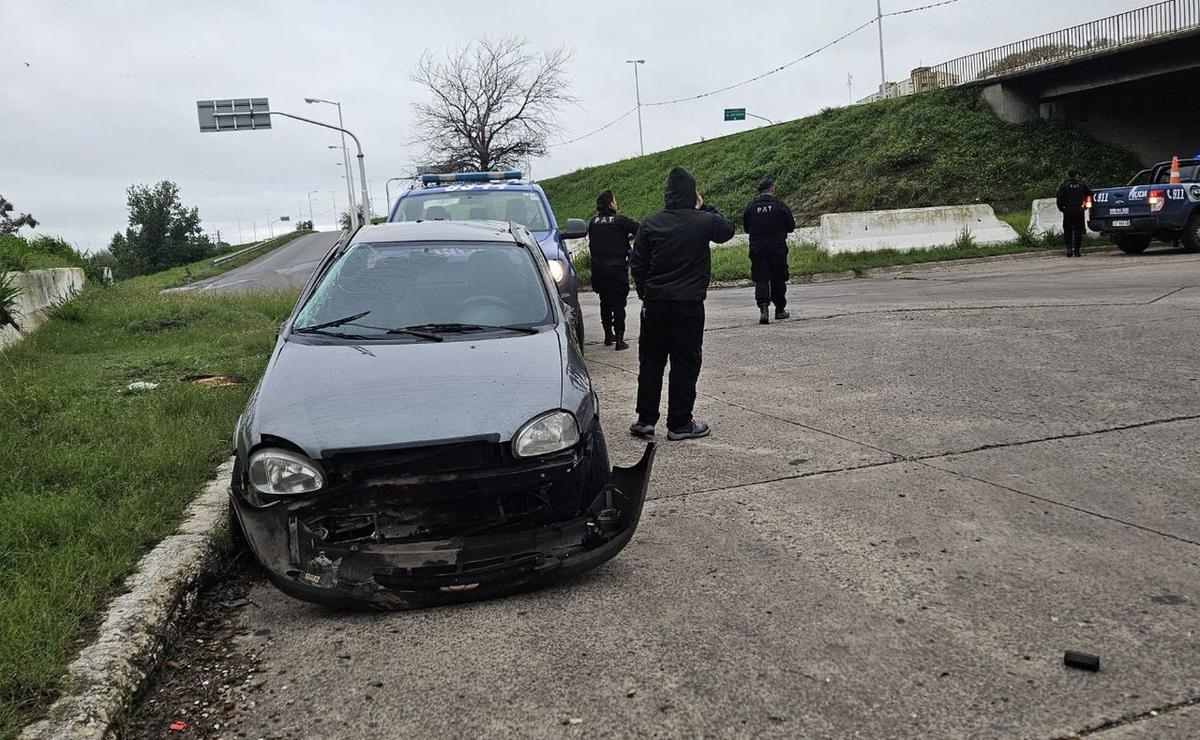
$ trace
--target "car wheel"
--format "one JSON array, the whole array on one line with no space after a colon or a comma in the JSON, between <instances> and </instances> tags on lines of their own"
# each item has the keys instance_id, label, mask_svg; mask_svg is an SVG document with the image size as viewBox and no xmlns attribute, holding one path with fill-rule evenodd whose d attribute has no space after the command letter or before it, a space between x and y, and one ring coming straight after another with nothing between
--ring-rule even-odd
<instances>
[{"instance_id":1,"label":"car wheel","mask_svg":"<svg viewBox=\"0 0 1200 740\"><path fill-rule=\"evenodd\" d=\"M229 520L228 527L231 550L233 554L238 554L249 550L249 544L238 518L232 499L231 497L228 503L228 514Z\"/></svg>"},{"instance_id":2,"label":"car wheel","mask_svg":"<svg viewBox=\"0 0 1200 740\"><path fill-rule=\"evenodd\" d=\"M1140 254L1146 250L1151 240L1149 236L1135 235L1123 235L1125 236L1114 237L1114 240L1121 251L1127 254Z\"/></svg>"},{"instance_id":3,"label":"car wheel","mask_svg":"<svg viewBox=\"0 0 1200 740\"><path fill-rule=\"evenodd\" d=\"M1191 253L1200 252L1200 209L1192 215L1182 234L1182 243L1186 251Z\"/></svg>"}]
</instances>

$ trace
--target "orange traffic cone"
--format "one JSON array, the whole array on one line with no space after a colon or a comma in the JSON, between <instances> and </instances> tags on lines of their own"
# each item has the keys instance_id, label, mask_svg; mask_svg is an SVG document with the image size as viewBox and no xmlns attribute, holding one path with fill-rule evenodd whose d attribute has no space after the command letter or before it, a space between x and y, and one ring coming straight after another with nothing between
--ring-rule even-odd
<instances>
[{"instance_id":1,"label":"orange traffic cone","mask_svg":"<svg viewBox=\"0 0 1200 740\"><path fill-rule=\"evenodd\" d=\"M1169 184L1179 184L1182 182L1180 170L1179 156L1173 156L1170 171Z\"/></svg>"}]
</instances>

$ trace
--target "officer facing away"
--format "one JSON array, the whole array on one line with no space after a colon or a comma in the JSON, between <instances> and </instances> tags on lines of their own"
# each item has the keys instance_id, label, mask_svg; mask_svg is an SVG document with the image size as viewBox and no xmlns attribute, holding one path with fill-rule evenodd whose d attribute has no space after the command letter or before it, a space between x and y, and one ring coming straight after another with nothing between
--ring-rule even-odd
<instances>
[{"instance_id":1,"label":"officer facing away","mask_svg":"<svg viewBox=\"0 0 1200 740\"><path fill-rule=\"evenodd\" d=\"M1068 257L1080 257L1083 236L1085 229L1085 202L1092 194L1090 187L1081 178L1079 171L1073 170L1069 172L1069 179L1061 185L1057 192L1057 208L1063 215L1063 230Z\"/></svg>"},{"instance_id":2,"label":"officer facing away","mask_svg":"<svg viewBox=\"0 0 1200 740\"><path fill-rule=\"evenodd\" d=\"M760 324L769 324L769 305L774 302L776 320L789 318L789 314L786 310L786 286L789 277L787 259L788 250L787 235L795 230L796 226L793 216L786 204L775 197L775 182L773 177L767 176L760 182L757 189L759 196L747 205L743 214L743 224L749 236L749 252L755 289L755 298L760 311Z\"/></svg>"},{"instance_id":3,"label":"officer facing away","mask_svg":"<svg viewBox=\"0 0 1200 740\"><path fill-rule=\"evenodd\" d=\"M674 167L668 174L665 187L665 209L648 216L640 225L631 256L631 269L638 295L642 300L637 406L637 421L629 427L632 434L644 437L654 435L658 418L665 364L670 361L667 426L670 441L702 437L711 433L708 425L692 418L697 382L701 366L704 328L704 304L711 275L710 242L724 243L733 237L735 225L705 203L697 192L695 178L683 167Z\"/></svg>"},{"instance_id":4,"label":"officer facing away","mask_svg":"<svg viewBox=\"0 0 1200 740\"><path fill-rule=\"evenodd\" d=\"M592 285L600 299L601 320L605 337L604 342L606 346L616 344L615 350L627 350L629 345L624 341L626 304L629 288L628 260L630 249L630 238L638 233L638 222L617 213L618 204L611 190L606 190L597 197L596 204L597 213L589 223L588 232L592 269Z\"/></svg>"}]
</instances>

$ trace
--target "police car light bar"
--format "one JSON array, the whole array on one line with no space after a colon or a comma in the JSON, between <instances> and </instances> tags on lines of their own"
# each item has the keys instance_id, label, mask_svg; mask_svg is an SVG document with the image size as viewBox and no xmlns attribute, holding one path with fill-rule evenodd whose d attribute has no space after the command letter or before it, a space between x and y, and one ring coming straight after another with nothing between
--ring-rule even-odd
<instances>
[{"instance_id":1,"label":"police car light bar","mask_svg":"<svg viewBox=\"0 0 1200 740\"><path fill-rule=\"evenodd\" d=\"M506 171L504 172L472 172L458 173L426 174L420 175L421 183L425 186L450 182L479 182L522 179L523 175L522 171Z\"/></svg>"}]
</instances>

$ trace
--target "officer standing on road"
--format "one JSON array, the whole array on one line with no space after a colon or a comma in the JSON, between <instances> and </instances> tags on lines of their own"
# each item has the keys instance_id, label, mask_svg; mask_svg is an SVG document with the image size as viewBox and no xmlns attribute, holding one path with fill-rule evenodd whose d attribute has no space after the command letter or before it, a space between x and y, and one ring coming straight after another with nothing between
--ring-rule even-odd
<instances>
[{"instance_id":1,"label":"officer standing on road","mask_svg":"<svg viewBox=\"0 0 1200 740\"><path fill-rule=\"evenodd\" d=\"M611 190L605 190L596 200L596 214L589 223L588 233L592 270L592 285L600 299L601 320L605 337L604 342L606 346L616 344L615 349L619 351L628 349L628 344L624 341L626 305L629 288L628 260L630 249L630 239L637 234L639 226L637 222L617 212L618 204Z\"/></svg>"},{"instance_id":2,"label":"officer standing on road","mask_svg":"<svg viewBox=\"0 0 1200 740\"><path fill-rule=\"evenodd\" d=\"M776 321L790 317L786 309L786 285L789 277L787 259L788 250L787 235L796 229L794 217L786 205L775 197L775 182L773 177L767 176L757 186L758 196L747 205L743 213L743 225L749 236L749 252L755 289L755 298L760 311L760 324L769 324L769 306L774 303Z\"/></svg>"},{"instance_id":3,"label":"officer standing on road","mask_svg":"<svg viewBox=\"0 0 1200 740\"><path fill-rule=\"evenodd\" d=\"M1068 257L1081 257L1081 248L1085 227L1085 203L1092 193L1090 187L1081 178L1079 171L1073 170L1069 172L1069 179L1061 185L1057 192L1057 208L1063 215L1063 230Z\"/></svg>"},{"instance_id":4,"label":"officer standing on road","mask_svg":"<svg viewBox=\"0 0 1200 740\"><path fill-rule=\"evenodd\" d=\"M697 191L695 178L683 167L674 167L668 174L665 187L665 209L649 216L642 222L632 251L631 267L637 293L642 300L637 406L637 420L629 429L636 436L653 436L658 419L664 369L670 361L667 426L670 441L703 437L711 433L708 425L693 418L696 386L701 366L704 329L704 305L711 276L710 242L723 243L733 238L734 224L705 203Z\"/></svg>"}]
</instances>

